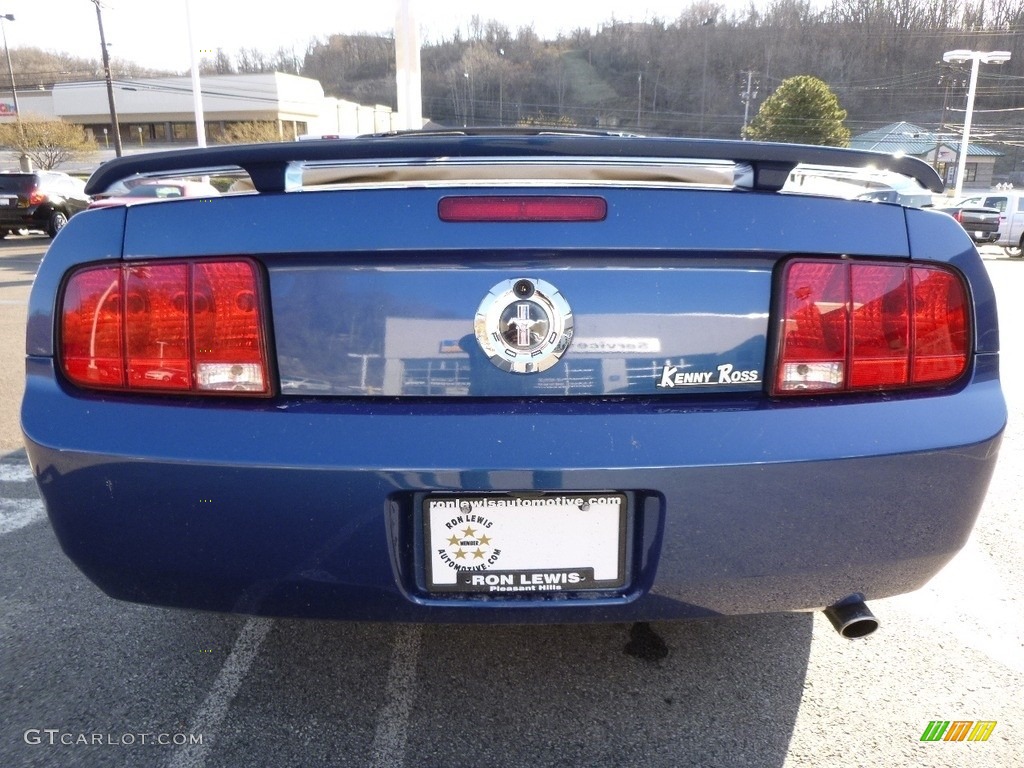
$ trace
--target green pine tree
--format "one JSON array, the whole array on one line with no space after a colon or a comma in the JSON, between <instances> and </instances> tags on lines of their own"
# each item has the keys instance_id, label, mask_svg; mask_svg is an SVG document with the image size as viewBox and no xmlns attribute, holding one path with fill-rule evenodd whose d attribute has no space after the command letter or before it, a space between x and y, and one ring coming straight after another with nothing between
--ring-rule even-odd
<instances>
[{"instance_id":1,"label":"green pine tree","mask_svg":"<svg viewBox=\"0 0 1024 768\"><path fill-rule=\"evenodd\" d=\"M850 132L844 125L847 113L826 83L815 77L804 75L785 79L779 87L762 105L758 113L745 130L745 137L756 140L844 147L849 146Z\"/></svg>"}]
</instances>

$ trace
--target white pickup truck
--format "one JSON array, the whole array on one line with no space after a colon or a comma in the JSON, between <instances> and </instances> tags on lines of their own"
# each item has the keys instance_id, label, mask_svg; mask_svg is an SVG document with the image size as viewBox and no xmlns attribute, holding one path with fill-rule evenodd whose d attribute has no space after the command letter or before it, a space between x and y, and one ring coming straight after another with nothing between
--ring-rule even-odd
<instances>
[{"instance_id":1,"label":"white pickup truck","mask_svg":"<svg viewBox=\"0 0 1024 768\"><path fill-rule=\"evenodd\" d=\"M995 244L1003 247L1009 256L1017 258L1021 257L1024 237L1024 190L1005 190L966 197L961 201L961 205L977 205L1000 210L999 237Z\"/></svg>"}]
</instances>

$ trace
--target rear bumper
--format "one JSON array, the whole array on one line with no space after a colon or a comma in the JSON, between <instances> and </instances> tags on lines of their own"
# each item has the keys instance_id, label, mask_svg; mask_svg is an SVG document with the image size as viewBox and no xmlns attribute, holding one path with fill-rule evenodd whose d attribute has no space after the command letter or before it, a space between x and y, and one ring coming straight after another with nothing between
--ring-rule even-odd
<instances>
[{"instance_id":1,"label":"rear bumper","mask_svg":"<svg viewBox=\"0 0 1024 768\"><path fill-rule=\"evenodd\" d=\"M24 228L39 227L46 223L50 211L37 206L32 208L18 209L0 209L0 227L7 229L14 228Z\"/></svg>"},{"instance_id":2,"label":"rear bumper","mask_svg":"<svg viewBox=\"0 0 1024 768\"><path fill-rule=\"evenodd\" d=\"M860 592L868 600L917 589L952 557L968 537L988 485L1006 415L997 377L997 356L980 356L971 382L959 391L937 396L821 404L740 399L681 404L667 400L635 402L361 402L285 398L255 403L86 396L63 389L48 358L30 358L22 419L30 457L56 534L69 557L102 589L116 598L163 605L267 615L395 621L491 622L510 621L628 621L812 609ZM581 597L530 596L507 600L436 597L421 590L419 498L430 491L532 491L624 490L632 498L629 576L624 590Z\"/></svg>"}]
</instances>

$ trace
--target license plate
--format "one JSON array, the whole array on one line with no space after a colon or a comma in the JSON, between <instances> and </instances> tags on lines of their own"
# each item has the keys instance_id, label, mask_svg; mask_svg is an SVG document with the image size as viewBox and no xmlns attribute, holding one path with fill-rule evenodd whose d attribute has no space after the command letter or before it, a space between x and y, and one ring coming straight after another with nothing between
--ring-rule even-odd
<instances>
[{"instance_id":1,"label":"license plate","mask_svg":"<svg viewBox=\"0 0 1024 768\"><path fill-rule=\"evenodd\" d=\"M0 197L0 207L11 207L15 205L17 198L15 197Z\"/></svg>"},{"instance_id":2,"label":"license plate","mask_svg":"<svg viewBox=\"0 0 1024 768\"><path fill-rule=\"evenodd\" d=\"M627 497L621 493L572 492L561 494L526 494L430 496L424 502L427 589L431 591L486 593L495 597L611 589L624 587L627 519Z\"/></svg>"}]
</instances>

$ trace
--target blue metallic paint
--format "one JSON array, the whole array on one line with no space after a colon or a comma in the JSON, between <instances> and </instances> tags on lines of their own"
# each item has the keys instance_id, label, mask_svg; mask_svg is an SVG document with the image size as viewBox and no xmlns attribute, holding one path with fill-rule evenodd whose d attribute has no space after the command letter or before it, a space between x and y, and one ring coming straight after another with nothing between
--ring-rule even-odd
<instances>
[{"instance_id":1,"label":"blue metallic paint","mask_svg":"<svg viewBox=\"0 0 1024 768\"><path fill-rule=\"evenodd\" d=\"M69 396L56 379L48 359L32 359L23 421L30 452L48 506L61 544L83 571L116 597L211 609L371 619L487 620L465 609L506 605L416 596L409 578L412 544L395 519L411 524L414 492L431 490L624 489L650 494L638 532L640 565L631 591L621 596L546 604L542 612L523 612L536 602L517 603L490 618L550 620L628 619L819 607L856 589L872 599L918 587L965 542L994 465L1002 417L989 406L999 389L991 365L979 369L972 384L958 393L929 398L855 401L823 408L804 403L767 408L752 402L720 402L682 407L583 403L555 408L529 402L465 404L301 402L252 405ZM397 584L392 563L403 564Z\"/></svg>"},{"instance_id":2,"label":"blue metallic paint","mask_svg":"<svg viewBox=\"0 0 1024 768\"><path fill-rule=\"evenodd\" d=\"M128 208L124 252L128 258L141 258L250 253L323 254L365 251L380 254L392 252L425 253L441 251L501 258L510 251L539 250L577 253L597 250L650 251L680 249L727 254L776 253L856 254L909 257L904 211L896 206L856 203L857 227L836 225L851 216L851 203L836 199L722 190L625 189L578 186L572 193L604 196L610 205L607 220L569 225L558 223L445 223L437 218L437 200L456 193L441 189L307 191L257 196L228 196L204 201L182 200L166 205L139 205ZM565 194L564 188L538 187L502 187L502 194Z\"/></svg>"},{"instance_id":3,"label":"blue metallic paint","mask_svg":"<svg viewBox=\"0 0 1024 768\"><path fill-rule=\"evenodd\" d=\"M21 417L30 457L60 543L77 565L109 594L142 602L273 615L420 621L615 621L817 608L858 591L870 599L918 588L963 545L981 505L1006 417L999 385L994 298L977 253L954 220L888 206L753 193L609 190L610 220L600 225L443 225L422 212L435 209L439 190L301 193L152 205L87 213L72 220L45 258L31 296L26 393ZM74 264L121 257L121 222L127 259L250 253L267 266L274 304L284 300L286 281L324 266L370 265L383 276L382 255L499 275L508 259L577 258L584 275L607 258L682 259L688 267L719 262L750 265L761 291L740 291L753 315L768 311L768 272L781 256L798 252L922 258L952 264L969 278L979 331L971 374L956 386L939 392L770 400L761 391L633 398L493 399L310 398L284 395L263 402L85 393L66 385L54 369L54 303L63 274ZM422 592L416 565L418 499L425 492L508 490L622 490L635 495L633 574L625 591L573 600L438 598ZM665 195L680 201L666 222ZM293 228L300 217L317 225ZM836 226L855 215L857 226Z\"/></svg>"}]
</instances>

